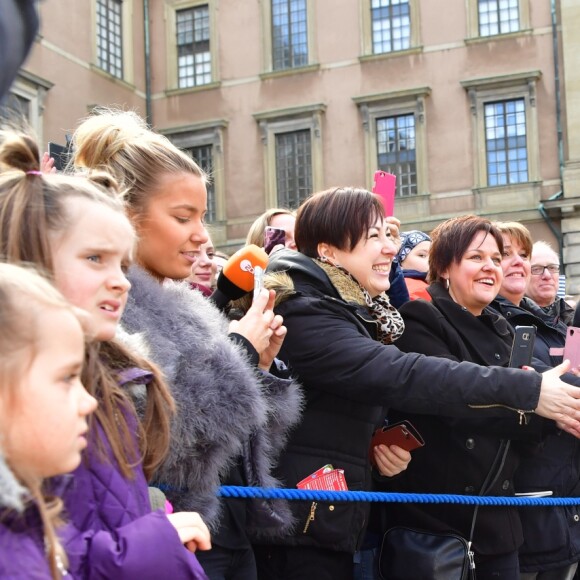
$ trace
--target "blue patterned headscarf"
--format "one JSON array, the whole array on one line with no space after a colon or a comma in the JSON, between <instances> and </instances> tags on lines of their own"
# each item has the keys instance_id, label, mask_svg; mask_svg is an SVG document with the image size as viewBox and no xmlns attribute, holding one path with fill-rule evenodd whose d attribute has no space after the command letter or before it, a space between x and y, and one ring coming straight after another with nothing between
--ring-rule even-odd
<instances>
[{"instance_id":1,"label":"blue patterned headscarf","mask_svg":"<svg viewBox=\"0 0 580 580\"><path fill-rule=\"evenodd\" d=\"M430 236L423 232L418 230L413 230L400 233L401 245L396 257L401 264L409 253L420 243L426 241L431 241Z\"/></svg>"}]
</instances>

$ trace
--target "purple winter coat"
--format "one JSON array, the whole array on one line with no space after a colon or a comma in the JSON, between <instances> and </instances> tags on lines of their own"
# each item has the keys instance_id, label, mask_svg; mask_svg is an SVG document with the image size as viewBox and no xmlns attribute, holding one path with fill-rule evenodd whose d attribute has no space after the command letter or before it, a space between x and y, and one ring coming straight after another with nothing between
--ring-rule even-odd
<instances>
[{"instance_id":1,"label":"purple winter coat","mask_svg":"<svg viewBox=\"0 0 580 580\"><path fill-rule=\"evenodd\" d=\"M32 503L21 513L12 510L7 514L0 515L0 578L35 580L40 579L44 580L52 578L44 549L44 535L40 515L36 506Z\"/></svg>"},{"instance_id":2,"label":"purple winter coat","mask_svg":"<svg viewBox=\"0 0 580 580\"><path fill-rule=\"evenodd\" d=\"M151 512L147 483L140 463L133 468L134 478L128 481L122 474L113 458L112 451L107 443L104 450L108 458L103 461L96 447L94 437L88 446L81 464L73 473L72 482L62 495L65 505L65 516L69 522L60 535L69 558L69 571L77 578L95 579L100 578L109 580L133 578L157 580L161 578L208 580L196 557L183 546L175 529L162 510ZM93 433L104 441L104 432L95 421ZM132 433L136 432L136 419L128 417L128 425Z\"/></svg>"},{"instance_id":3,"label":"purple winter coat","mask_svg":"<svg viewBox=\"0 0 580 580\"><path fill-rule=\"evenodd\" d=\"M33 503L26 504L27 492L19 483L0 454L0 578L36 580L40 579L45 580L51 578L48 562L45 555L43 527L37 506Z\"/></svg>"}]
</instances>

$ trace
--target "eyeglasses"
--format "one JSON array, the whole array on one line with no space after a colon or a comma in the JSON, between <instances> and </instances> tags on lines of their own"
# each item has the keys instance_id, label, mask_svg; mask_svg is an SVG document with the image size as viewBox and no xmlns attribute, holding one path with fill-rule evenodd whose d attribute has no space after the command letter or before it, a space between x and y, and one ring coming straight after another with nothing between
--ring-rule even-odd
<instances>
[{"instance_id":1,"label":"eyeglasses","mask_svg":"<svg viewBox=\"0 0 580 580\"><path fill-rule=\"evenodd\" d=\"M547 269L550 274L558 274L560 271L560 266L557 264L550 264L545 266L541 265L535 265L531 266L531 274L539 276L539 275L543 275L544 271Z\"/></svg>"}]
</instances>

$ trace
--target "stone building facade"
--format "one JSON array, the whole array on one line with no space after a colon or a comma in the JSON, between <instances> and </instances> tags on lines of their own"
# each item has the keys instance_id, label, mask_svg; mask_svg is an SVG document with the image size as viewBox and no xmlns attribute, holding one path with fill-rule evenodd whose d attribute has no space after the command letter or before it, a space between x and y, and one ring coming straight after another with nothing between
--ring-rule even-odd
<instances>
[{"instance_id":1,"label":"stone building facade","mask_svg":"<svg viewBox=\"0 0 580 580\"><path fill-rule=\"evenodd\" d=\"M18 108L27 116L43 141L64 144L78 121L99 104L134 109L148 118L154 128L188 151L210 171L213 179L209 199L209 216L216 245L230 251L240 246L253 219L268 207L296 205L312 191L338 185L372 186L374 170L381 168L399 176L395 212L406 229L430 230L444 218L468 212L525 223L536 237L561 248L571 294L580 292L580 70L579 3L575 0L175 0L47 0L39 4L42 30L4 108Z\"/></svg>"}]
</instances>

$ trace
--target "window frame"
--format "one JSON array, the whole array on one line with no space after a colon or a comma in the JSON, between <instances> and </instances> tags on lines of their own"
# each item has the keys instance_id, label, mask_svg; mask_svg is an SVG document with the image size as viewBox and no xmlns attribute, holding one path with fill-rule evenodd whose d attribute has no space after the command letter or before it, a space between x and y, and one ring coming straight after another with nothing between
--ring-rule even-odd
<instances>
[{"instance_id":1,"label":"window frame","mask_svg":"<svg viewBox=\"0 0 580 580\"><path fill-rule=\"evenodd\" d=\"M315 20L314 2L311 0L306 0L307 35L308 51L308 57L306 65L275 70L273 61L272 20L272 7L271 0L263 0L261 3L262 24L263 70L262 77L277 76L318 69L317 54L315 54L315 47L314 36L316 27Z\"/></svg>"},{"instance_id":2,"label":"window frame","mask_svg":"<svg viewBox=\"0 0 580 580\"><path fill-rule=\"evenodd\" d=\"M206 90L219 86L218 54L219 50L218 44L216 3L210 0L165 0L166 42L166 77L167 95ZM204 5L208 6L209 20L209 46L211 70L211 79L209 83L190 87L179 87L176 13L181 10L194 9Z\"/></svg>"},{"instance_id":3,"label":"window frame","mask_svg":"<svg viewBox=\"0 0 580 580\"><path fill-rule=\"evenodd\" d=\"M278 207L275 136L281 133L288 133L306 129L310 130L311 140L312 180L312 192L322 189L323 183L323 155L322 122L323 115L326 109L326 104L318 103L308 106L261 112L253 115L258 125L263 146L265 196L266 207Z\"/></svg>"},{"instance_id":4,"label":"window frame","mask_svg":"<svg viewBox=\"0 0 580 580\"><path fill-rule=\"evenodd\" d=\"M7 98L12 94L20 98L29 102L29 116L26 120L36 136L38 143L43 143L43 118L45 106L45 101L47 93L54 85L54 83L21 69L20 69L7 94L3 97Z\"/></svg>"},{"instance_id":5,"label":"window frame","mask_svg":"<svg viewBox=\"0 0 580 580\"><path fill-rule=\"evenodd\" d=\"M495 35L480 36L479 29L479 0L468 0L467 11L467 41L478 42L484 42L490 39L502 38L531 33L530 11L529 0L518 0L519 20L520 26L518 31L503 33L499 33Z\"/></svg>"},{"instance_id":6,"label":"window frame","mask_svg":"<svg viewBox=\"0 0 580 580\"><path fill-rule=\"evenodd\" d=\"M538 69L532 71L499 76L462 80L461 84L466 91L471 114L472 134L472 145L474 161L474 189L493 189L525 186L540 180L539 141L539 133L536 102L536 85L542 74ZM526 128L526 147L528 159L528 181L514 184L498 185L490 186L488 182L484 107L486 103L523 99L525 104Z\"/></svg>"},{"instance_id":7,"label":"window frame","mask_svg":"<svg viewBox=\"0 0 580 580\"><path fill-rule=\"evenodd\" d=\"M215 221L211 222L212 237L215 244L225 243L227 239L226 232L226 219L225 171L224 148L225 134L228 124L224 118L210 121L183 126L164 129L160 131L175 145L181 149L190 149L195 147L212 146L212 157L213 171L210 177L212 183L215 203Z\"/></svg>"},{"instance_id":8,"label":"window frame","mask_svg":"<svg viewBox=\"0 0 580 580\"><path fill-rule=\"evenodd\" d=\"M133 17L134 13L133 6L133 0L122 0L122 16L121 29L122 37L121 41L122 45L122 76L118 77L110 73L99 65L97 39L97 0L93 0L92 21L93 55L93 64L92 68L111 79L118 82L122 82L130 84L134 82L133 43Z\"/></svg>"},{"instance_id":9,"label":"window frame","mask_svg":"<svg viewBox=\"0 0 580 580\"><path fill-rule=\"evenodd\" d=\"M370 59L394 57L402 55L417 53L422 51L420 29L420 4L419 0L408 0L410 12L410 44L409 48L401 50L379 53L373 53L373 46L372 22L371 13L371 4L372 0L362 0L360 4L361 6L361 21L362 59Z\"/></svg>"},{"instance_id":10,"label":"window frame","mask_svg":"<svg viewBox=\"0 0 580 580\"><path fill-rule=\"evenodd\" d=\"M415 200L420 196L428 195L427 125L425 110L425 100L431 93L431 88L427 86L420 86L412 89L354 97L353 100L359 108L364 135L365 165L366 186L369 190L373 187L374 173L378 168L378 145L376 123L378 119L414 114L415 122L415 143L416 161L417 193L412 195L397 198L397 203L409 200Z\"/></svg>"}]
</instances>

